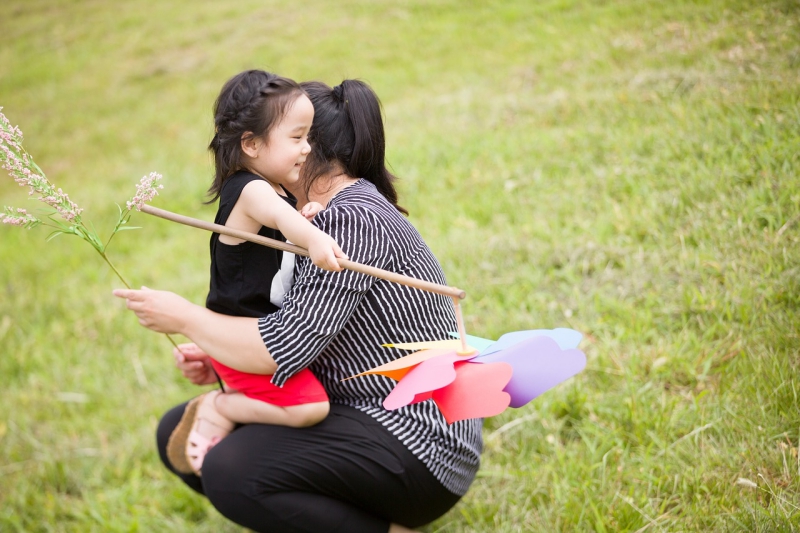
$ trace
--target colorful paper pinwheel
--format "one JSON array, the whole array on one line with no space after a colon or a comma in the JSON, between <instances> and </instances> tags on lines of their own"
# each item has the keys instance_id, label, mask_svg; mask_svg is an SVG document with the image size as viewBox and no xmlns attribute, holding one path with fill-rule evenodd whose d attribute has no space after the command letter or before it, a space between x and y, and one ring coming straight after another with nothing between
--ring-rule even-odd
<instances>
[{"instance_id":1,"label":"colorful paper pinwheel","mask_svg":"<svg viewBox=\"0 0 800 533\"><path fill-rule=\"evenodd\" d=\"M454 340L387 344L388 348L415 349L419 351L359 374L354 377L376 374L387 376L399 382L383 402L384 408L391 410L430 399L435 402L449 424L460 420L495 416L509 407L519 408L549 389L580 372L586 365L586 355L576 348L583 336L578 332L564 327L551 330L530 330L507 333L495 341L466 335L467 351L457 333L450 333Z\"/></svg>"}]
</instances>

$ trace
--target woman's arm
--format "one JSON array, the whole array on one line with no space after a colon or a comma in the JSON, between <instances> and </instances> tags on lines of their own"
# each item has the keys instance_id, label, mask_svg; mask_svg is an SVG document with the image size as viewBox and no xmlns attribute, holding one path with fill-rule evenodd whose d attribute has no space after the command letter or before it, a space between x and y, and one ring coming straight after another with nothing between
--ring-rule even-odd
<instances>
[{"instance_id":1,"label":"woman's arm","mask_svg":"<svg viewBox=\"0 0 800 533\"><path fill-rule=\"evenodd\" d=\"M114 295L127 300L127 307L137 315L140 324L155 331L163 333L176 333L186 336L212 357L223 364L240 371L258 374L274 374L277 369L277 365L268 351L260 335L256 318L236 317L219 314L194 304L172 292L152 290L144 287L140 290L118 289L113 291Z\"/></svg>"},{"instance_id":2,"label":"woman's arm","mask_svg":"<svg viewBox=\"0 0 800 533\"><path fill-rule=\"evenodd\" d=\"M313 226L306 218L293 208L277 194L270 184L260 179L249 183L244 187L237 203L242 209L245 215L262 225L279 230L289 241L307 249L314 265L327 270L337 272L342 270L337 261L336 257L347 258L334 239L322 231Z\"/></svg>"}]
</instances>

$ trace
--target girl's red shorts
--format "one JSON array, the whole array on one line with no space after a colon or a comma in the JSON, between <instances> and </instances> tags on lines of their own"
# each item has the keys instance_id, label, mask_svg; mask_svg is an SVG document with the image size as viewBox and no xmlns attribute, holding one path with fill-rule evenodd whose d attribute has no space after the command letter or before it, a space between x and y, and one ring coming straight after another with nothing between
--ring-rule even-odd
<instances>
[{"instance_id":1,"label":"girl's red shorts","mask_svg":"<svg viewBox=\"0 0 800 533\"><path fill-rule=\"evenodd\" d=\"M212 365L222 380L230 387L250 398L260 400L278 406L288 406L328 401L327 393L317 378L307 369L302 370L287 380L282 388L276 386L271 383L272 375L253 374L242 372L226 366L212 359Z\"/></svg>"}]
</instances>

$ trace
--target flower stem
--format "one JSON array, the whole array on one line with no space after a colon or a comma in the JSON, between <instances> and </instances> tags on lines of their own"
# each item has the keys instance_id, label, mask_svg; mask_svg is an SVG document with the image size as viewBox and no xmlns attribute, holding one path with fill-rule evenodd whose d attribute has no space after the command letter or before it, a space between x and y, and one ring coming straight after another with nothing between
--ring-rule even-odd
<instances>
[{"instance_id":1,"label":"flower stem","mask_svg":"<svg viewBox=\"0 0 800 533\"><path fill-rule=\"evenodd\" d=\"M105 248L108 248L109 245L114 236L117 234L121 226L124 222L126 217L130 215L130 210L126 210L124 213L120 210L120 215L118 220L106 243L105 244Z\"/></svg>"},{"instance_id":2,"label":"flower stem","mask_svg":"<svg viewBox=\"0 0 800 533\"><path fill-rule=\"evenodd\" d=\"M98 252L110 267L113 271L126 287L126 288L131 289L132 287L115 267L104 252L100 252L98 249Z\"/></svg>"},{"instance_id":3,"label":"flower stem","mask_svg":"<svg viewBox=\"0 0 800 533\"><path fill-rule=\"evenodd\" d=\"M176 349L178 349L179 352L183 353L180 349L175 341L169 334L165 334L165 335L167 338Z\"/></svg>"},{"instance_id":4,"label":"flower stem","mask_svg":"<svg viewBox=\"0 0 800 533\"><path fill-rule=\"evenodd\" d=\"M109 259L105 253L99 252L102 257L117 276L128 289L132 288L129 284ZM180 351L177 342L168 334L164 334L167 338L174 347Z\"/></svg>"}]
</instances>

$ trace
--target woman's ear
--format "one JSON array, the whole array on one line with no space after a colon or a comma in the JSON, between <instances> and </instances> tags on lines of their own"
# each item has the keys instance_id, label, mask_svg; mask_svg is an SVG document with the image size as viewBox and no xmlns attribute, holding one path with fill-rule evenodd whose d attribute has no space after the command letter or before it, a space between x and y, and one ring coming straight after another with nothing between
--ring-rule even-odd
<instances>
[{"instance_id":1,"label":"woman's ear","mask_svg":"<svg viewBox=\"0 0 800 533\"><path fill-rule=\"evenodd\" d=\"M253 158L257 157L259 150L261 146L261 140L254 136L252 132L243 132L241 139L241 149L248 157Z\"/></svg>"}]
</instances>

